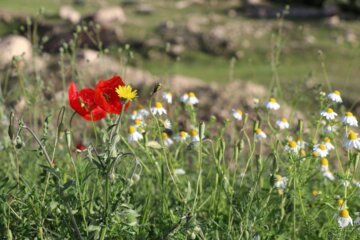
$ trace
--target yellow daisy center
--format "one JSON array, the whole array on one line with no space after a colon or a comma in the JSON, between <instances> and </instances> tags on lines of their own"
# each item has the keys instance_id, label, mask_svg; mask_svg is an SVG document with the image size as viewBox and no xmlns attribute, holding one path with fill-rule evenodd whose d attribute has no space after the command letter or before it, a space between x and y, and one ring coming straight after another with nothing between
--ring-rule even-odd
<instances>
[{"instance_id":1,"label":"yellow daisy center","mask_svg":"<svg viewBox=\"0 0 360 240\"><path fill-rule=\"evenodd\" d=\"M132 112L132 115L136 115L137 113L136 109L135 111L134 109Z\"/></svg>"},{"instance_id":2,"label":"yellow daisy center","mask_svg":"<svg viewBox=\"0 0 360 240\"><path fill-rule=\"evenodd\" d=\"M335 89L334 94L335 94L339 96L341 95L340 91L336 90Z\"/></svg>"},{"instance_id":3,"label":"yellow daisy center","mask_svg":"<svg viewBox=\"0 0 360 240\"><path fill-rule=\"evenodd\" d=\"M128 129L128 133L131 134L135 133L136 132L136 128L134 126L130 126Z\"/></svg>"},{"instance_id":4,"label":"yellow daisy center","mask_svg":"<svg viewBox=\"0 0 360 240\"><path fill-rule=\"evenodd\" d=\"M328 159L326 158L322 158L320 161L321 165L324 166L328 166Z\"/></svg>"},{"instance_id":5,"label":"yellow daisy center","mask_svg":"<svg viewBox=\"0 0 360 240\"><path fill-rule=\"evenodd\" d=\"M190 134L193 138L194 137L198 135L198 131L196 129L192 129L190 132Z\"/></svg>"},{"instance_id":6,"label":"yellow daisy center","mask_svg":"<svg viewBox=\"0 0 360 240\"><path fill-rule=\"evenodd\" d=\"M135 119L134 122L136 126L137 124L137 126L141 124L142 122L142 120L140 119Z\"/></svg>"},{"instance_id":7,"label":"yellow daisy center","mask_svg":"<svg viewBox=\"0 0 360 240\"><path fill-rule=\"evenodd\" d=\"M189 92L188 95L190 97L195 97L195 93L193 92Z\"/></svg>"},{"instance_id":8,"label":"yellow daisy center","mask_svg":"<svg viewBox=\"0 0 360 240\"><path fill-rule=\"evenodd\" d=\"M357 134L355 132L351 131L350 132L348 136L348 139L351 140L356 140L357 138Z\"/></svg>"},{"instance_id":9,"label":"yellow daisy center","mask_svg":"<svg viewBox=\"0 0 360 240\"><path fill-rule=\"evenodd\" d=\"M287 121L287 119L283 117L282 119L281 117L281 122L286 123Z\"/></svg>"},{"instance_id":10,"label":"yellow daisy center","mask_svg":"<svg viewBox=\"0 0 360 240\"><path fill-rule=\"evenodd\" d=\"M316 197L317 196L319 195L319 191L315 190L312 191L312 196Z\"/></svg>"},{"instance_id":11,"label":"yellow daisy center","mask_svg":"<svg viewBox=\"0 0 360 240\"><path fill-rule=\"evenodd\" d=\"M162 139L164 140L168 139L168 136L166 132L163 132L161 135Z\"/></svg>"},{"instance_id":12,"label":"yellow daisy center","mask_svg":"<svg viewBox=\"0 0 360 240\"><path fill-rule=\"evenodd\" d=\"M256 134L259 134L263 132L262 129L259 128L255 130Z\"/></svg>"},{"instance_id":13,"label":"yellow daisy center","mask_svg":"<svg viewBox=\"0 0 360 240\"><path fill-rule=\"evenodd\" d=\"M158 102L156 102L155 105L156 108L163 108L162 103Z\"/></svg>"},{"instance_id":14,"label":"yellow daisy center","mask_svg":"<svg viewBox=\"0 0 360 240\"><path fill-rule=\"evenodd\" d=\"M353 113L351 112L347 112L346 111L345 116L349 117L353 116Z\"/></svg>"},{"instance_id":15,"label":"yellow daisy center","mask_svg":"<svg viewBox=\"0 0 360 240\"><path fill-rule=\"evenodd\" d=\"M343 206L344 202L344 200L343 199L339 199L337 200L338 206L342 207L340 206Z\"/></svg>"},{"instance_id":16,"label":"yellow daisy center","mask_svg":"<svg viewBox=\"0 0 360 240\"><path fill-rule=\"evenodd\" d=\"M326 143L330 143L330 138L328 137L326 137L322 140Z\"/></svg>"},{"instance_id":17,"label":"yellow daisy center","mask_svg":"<svg viewBox=\"0 0 360 240\"><path fill-rule=\"evenodd\" d=\"M282 176L280 175L276 175L276 179L278 182L282 181Z\"/></svg>"},{"instance_id":18,"label":"yellow daisy center","mask_svg":"<svg viewBox=\"0 0 360 240\"><path fill-rule=\"evenodd\" d=\"M306 151L303 149L301 149L300 154L303 158L304 157L306 156Z\"/></svg>"},{"instance_id":19,"label":"yellow daisy center","mask_svg":"<svg viewBox=\"0 0 360 240\"><path fill-rule=\"evenodd\" d=\"M242 115L242 111L240 110L235 111L240 115Z\"/></svg>"},{"instance_id":20,"label":"yellow daisy center","mask_svg":"<svg viewBox=\"0 0 360 240\"><path fill-rule=\"evenodd\" d=\"M326 112L329 113L333 113L334 112L332 108L327 108Z\"/></svg>"},{"instance_id":21,"label":"yellow daisy center","mask_svg":"<svg viewBox=\"0 0 360 240\"><path fill-rule=\"evenodd\" d=\"M118 86L115 90L119 97L128 101L132 101L136 96L137 98L137 90L133 90L131 86L127 85L129 86Z\"/></svg>"},{"instance_id":22,"label":"yellow daisy center","mask_svg":"<svg viewBox=\"0 0 360 240\"><path fill-rule=\"evenodd\" d=\"M182 138L186 138L187 134L185 131L180 131L179 136Z\"/></svg>"},{"instance_id":23,"label":"yellow daisy center","mask_svg":"<svg viewBox=\"0 0 360 240\"><path fill-rule=\"evenodd\" d=\"M274 103L276 103L277 102L275 98L271 98L270 97L269 102Z\"/></svg>"},{"instance_id":24,"label":"yellow daisy center","mask_svg":"<svg viewBox=\"0 0 360 240\"><path fill-rule=\"evenodd\" d=\"M339 214L340 216L340 217L344 218L348 218L349 217L349 213L348 210L344 209L342 210L341 210Z\"/></svg>"},{"instance_id":25,"label":"yellow daisy center","mask_svg":"<svg viewBox=\"0 0 360 240\"><path fill-rule=\"evenodd\" d=\"M324 144L320 144L319 147L319 149L324 151L325 149L326 151L326 146Z\"/></svg>"},{"instance_id":26,"label":"yellow daisy center","mask_svg":"<svg viewBox=\"0 0 360 240\"><path fill-rule=\"evenodd\" d=\"M297 143L294 141L290 141L288 144L289 147L293 149L297 147Z\"/></svg>"}]
</instances>

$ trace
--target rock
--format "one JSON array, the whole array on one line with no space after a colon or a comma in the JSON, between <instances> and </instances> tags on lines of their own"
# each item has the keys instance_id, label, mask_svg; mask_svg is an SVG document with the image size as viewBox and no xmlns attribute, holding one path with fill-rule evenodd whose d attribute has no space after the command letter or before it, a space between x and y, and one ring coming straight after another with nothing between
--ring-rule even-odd
<instances>
[{"instance_id":1,"label":"rock","mask_svg":"<svg viewBox=\"0 0 360 240\"><path fill-rule=\"evenodd\" d=\"M81 16L79 12L74 9L70 6L62 6L59 11L59 15L61 19L68 21L73 24L76 24L80 22L81 18Z\"/></svg>"},{"instance_id":2,"label":"rock","mask_svg":"<svg viewBox=\"0 0 360 240\"><path fill-rule=\"evenodd\" d=\"M32 46L30 41L24 37L23 36L15 35L10 35L5 37L0 40L0 68L3 68L11 64L13 57L20 56L22 60L26 62L30 60L32 56Z\"/></svg>"},{"instance_id":3,"label":"rock","mask_svg":"<svg viewBox=\"0 0 360 240\"><path fill-rule=\"evenodd\" d=\"M126 22L126 16L124 11L121 7L117 6L113 6L109 7L106 7L101 9L96 12L94 18L95 22L99 23L99 24L107 26L109 25L119 23L117 24L122 24Z\"/></svg>"},{"instance_id":4,"label":"rock","mask_svg":"<svg viewBox=\"0 0 360 240\"><path fill-rule=\"evenodd\" d=\"M227 30L226 28L221 26L217 26L210 30L210 32L204 32L201 37L202 41L202 46L203 50L209 53L217 55L223 55L230 54L235 52L236 46L235 44L227 34Z\"/></svg>"},{"instance_id":5,"label":"rock","mask_svg":"<svg viewBox=\"0 0 360 240\"><path fill-rule=\"evenodd\" d=\"M76 57L78 62L83 62L84 64L89 63L93 63L99 60L99 52L95 51L96 50L87 49L83 49L78 51Z\"/></svg>"},{"instance_id":6,"label":"rock","mask_svg":"<svg viewBox=\"0 0 360 240\"><path fill-rule=\"evenodd\" d=\"M154 9L152 5L146 4L140 4L136 9L136 13L142 15L151 15L154 11Z\"/></svg>"},{"instance_id":7,"label":"rock","mask_svg":"<svg viewBox=\"0 0 360 240\"><path fill-rule=\"evenodd\" d=\"M184 1L180 1L176 2L175 7L178 9L184 9L190 7L192 3L191 2L187 0L182 0Z\"/></svg>"}]
</instances>

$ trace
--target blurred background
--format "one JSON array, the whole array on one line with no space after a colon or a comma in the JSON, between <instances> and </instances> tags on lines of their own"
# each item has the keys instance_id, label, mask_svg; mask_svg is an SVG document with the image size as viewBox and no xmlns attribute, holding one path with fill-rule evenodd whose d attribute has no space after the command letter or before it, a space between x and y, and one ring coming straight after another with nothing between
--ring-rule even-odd
<instances>
[{"instance_id":1,"label":"blurred background","mask_svg":"<svg viewBox=\"0 0 360 240\"><path fill-rule=\"evenodd\" d=\"M165 81L172 76L182 76L187 85L199 81L223 84L234 81L251 82L255 92L257 86L273 89L275 84L281 88L285 99L290 96L299 98L321 87L326 91L341 89L347 107L358 108L360 85L360 65L359 50L360 26L359 22L360 0L288 0L143 0L0 0L0 67L4 69L15 63L12 56L22 54L23 59L32 59L36 76L45 80L45 94L54 91L50 89L64 90L67 82L73 79L90 76L94 82L97 76L105 78L102 69L107 68L109 73L117 70L110 66L125 64L137 70L132 73L132 78L147 79L154 77ZM106 55L118 61L113 63L109 60L98 62L90 67L85 64L94 61L100 56ZM9 71L1 80L6 89L10 89ZM241 95L245 92L240 87L231 87L226 90ZM309 102L305 101L295 104L307 108ZM78 64L76 69L66 66L76 62ZM63 59L69 54L68 63ZM59 64L60 59L66 64Z\"/></svg>"}]
</instances>

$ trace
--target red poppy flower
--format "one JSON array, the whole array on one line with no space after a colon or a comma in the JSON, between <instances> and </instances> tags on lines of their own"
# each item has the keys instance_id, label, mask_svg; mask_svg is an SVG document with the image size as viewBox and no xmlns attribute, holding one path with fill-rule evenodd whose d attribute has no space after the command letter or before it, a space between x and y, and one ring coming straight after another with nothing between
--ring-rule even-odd
<instances>
[{"instance_id":1,"label":"red poppy flower","mask_svg":"<svg viewBox=\"0 0 360 240\"><path fill-rule=\"evenodd\" d=\"M115 90L118 86L125 86L124 82L122 80L119 76L115 76L108 80L100 80L97 84L95 88L95 101L102 109L108 113L120 114L122 110L122 104L120 99L118 95ZM127 103L124 110L126 111L129 105L129 103Z\"/></svg>"},{"instance_id":2,"label":"red poppy flower","mask_svg":"<svg viewBox=\"0 0 360 240\"><path fill-rule=\"evenodd\" d=\"M78 151L82 151L86 149L86 147L80 143L76 144L75 146Z\"/></svg>"},{"instance_id":3,"label":"red poppy flower","mask_svg":"<svg viewBox=\"0 0 360 240\"><path fill-rule=\"evenodd\" d=\"M100 120L106 116L106 112L96 104L94 99L95 91L94 89L86 88L83 89L78 92L76 86L74 82L71 82L68 91L68 100L71 107L80 115L86 120L91 121L96 121Z\"/></svg>"}]
</instances>

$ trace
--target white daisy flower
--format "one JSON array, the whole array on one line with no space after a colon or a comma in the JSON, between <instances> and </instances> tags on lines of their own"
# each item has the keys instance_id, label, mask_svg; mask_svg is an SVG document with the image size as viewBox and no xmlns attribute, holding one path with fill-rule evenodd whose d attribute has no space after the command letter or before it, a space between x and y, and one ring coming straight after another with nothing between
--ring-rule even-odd
<instances>
[{"instance_id":1,"label":"white daisy flower","mask_svg":"<svg viewBox=\"0 0 360 240\"><path fill-rule=\"evenodd\" d=\"M327 158L321 158L320 163L320 168L321 172L325 172L329 171L329 167L328 160Z\"/></svg>"},{"instance_id":2,"label":"white daisy flower","mask_svg":"<svg viewBox=\"0 0 360 240\"><path fill-rule=\"evenodd\" d=\"M166 132L163 132L161 135L161 137L163 141L165 146L169 146L173 144L174 143L172 139L170 138Z\"/></svg>"},{"instance_id":3,"label":"white daisy flower","mask_svg":"<svg viewBox=\"0 0 360 240\"><path fill-rule=\"evenodd\" d=\"M277 175L275 176L276 178L275 187L279 189L285 189L286 187L286 186L288 179L287 177L282 177L281 175Z\"/></svg>"},{"instance_id":4,"label":"white daisy flower","mask_svg":"<svg viewBox=\"0 0 360 240\"><path fill-rule=\"evenodd\" d=\"M190 137L192 142L198 142L200 141L200 137L197 129L192 129L190 132Z\"/></svg>"},{"instance_id":5,"label":"white daisy flower","mask_svg":"<svg viewBox=\"0 0 360 240\"><path fill-rule=\"evenodd\" d=\"M195 105L199 103L199 101L194 92L189 92L188 94L188 98L186 102L188 104Z\"/></svg>"},{"instance_id":6,"label":"white daisy flower","mask_svg":"<svg viewBox=\"0 0 360 240\"><path fill-rule=\"evenodd\" d=\"M172 125L170 120L169 119L165 119L163 122L164 127L167 129L171 129Z\"/></svg>"},{"instance_id":7,"label":"white daisy flower","mask_svg":"<svg viewBox=\"0 0 360 240\"><path fill-rule=\"evenodd\" d=\"M300 137L302 136L298 136L296 140L297 145L302 149L304 149L307 143Z\"/></svg>"},{"instance_id":8,"label":"white daisy flower","mask_svg":"<svg viewBox=\"0 0 360 240\"><path fill-rule=\"evenodd\" d=\"M336 148L334 146L331 142L331 139L328 137L326 137L324 138L322 143L325 145L327 150L330 151Z\"/></svg>"},{"instance_id":9,"label":"white daisy flower","mask_svg":"<svg viewBox=\"0 0 360 240\"><path fill-rule=\"evenodd\" d=\"M151 108L151 112L155 115L160 115L167 114L167 112L163 107L162 103L158 102L156 102L154 107Z\"/></svg>"},{"instance_id":10,"label":"white daisy flower","mask_svg":"<svg viewBox=\"0 0 360 240\"><path fill-rule=\"evenodd\" d=\"M335 178L331 172L329 171L325 171L324 173L323 171L323 176L327 178L331 181L333 181Z\"/></svg>"},{"instance_id":11,"label":"white daisy flower","mask_svg":"<svg viewBox=\"0 0 360 240\"><path fill-rule=\"evenodd\" d=\"M295 141L289 141L287 145L284 147L285 151L290 152L288 153L293 153L297 155L299 154L299 147Z\"/></svg>"},{"instance_id":12,"label":"white daisy flower","mask_svg":"<svg viewBox=\"0 0 360 240\"><path fill-rule=\"evenodd\" d=\"M340 91L335 90L334 92L328 94L328 98L332 101L338 103L342 103L342 100Z\"/></svg>"},{"instance_id":13,"label":"white daisy flower","mask_svg":"<svg viewBox=\"0 0 360 240\"><path fill-rule=\"evenodd\" d=\"M232 115L236 120L241 121L242 119L242 111L238 109L237 110L233 109L232 110Z\"/></svg>"},{"instance_id":14,"label":"white daisy flower","mask_svg":"<svg viewBox=\"0 0 360 240\"><path fill-rule=\"evenodd\" d=\"M144 127L144 123L142 119L138 118L137 119L136 118L132 124L132 126L133 126L137 129L143 127Z\"/></svg>"},{"instance_id":15,"label":"white daisy flower","mask_svg":"<svg viewBox=\"0 0 360 240\"><path fill-rule=\"evenodd\" d=\"M138 119L143 117L137 112L139 111L133 110L131 114L131 119L133 120Z\"/></svg>"},{"instance_id":16,"label":"white daisy flower","mask_svg":"<svg viewBox=\"0 0 360 240\"><path fill-rule=\"evenodd\" d=\"M327 156L328 154L329 153L327 147L326 149L326 145L322 144L316 144L313 149L314 151L314 153L323 158Z\"/></svg>"},{"instance_id":17,"label":"white daisy flower","mask_svg":"<svg viewBox=\"0 0 360 240\"><path fill-rule=\"evenodd\" d=\"M350 184L351 183L347 180L342 180L344 179L340 180L341 184L345 187L348 187Z\"/></svg>"},{"instance_id":18,"label":"white daisy flower","mask_svg":"<svg viewBox=\"0 0 360 240\"><path fill-rule=\"evenodd\" d=\"M259 141L263 139L267 138L266 134L262 131L263 130L259 128L255 130L255 138L258 142Z\"/></svg>"},{"instance_id":19,"label":"white daisy flower","mask_svg":"<svg viewBox=\"0 0 360 240\"><path fill-rule=\"evenodd\" d=\"M180 131L176 136L175 138L176 140L181 142L182 141L186 141L188 137L189 137L187 132L183 131Z\"/></svg>"},{"instance_id":20,"label":"white daisy flower","mask_svg":"<svg viewBox=\"0 0 360 240\"><path fill-rule=\"evenodd\" d=\"M355 116L353 116L352 112L347 112L344 114L346 115L341 118L342 123L343 123L349 126L358 127L358 122Z\"/></svg>"},{"instance_id":21,"label":"white daisy flower","mask_svg":"<svg viewBox=\"0 0 360 240\"><path fill-rule=\"evenodd\" d=\"M283 118L277 120L276 123L280 130L281 129L287 129L289 128L289 124L286 118L283 117Z\"/></svg>"},{"instance_id":22,"label":"white daisy flower","mask_svg":"<svg viewBox=\"0 0 360 240\"><path fill-rule=\"evenodd\" d=\"M170 92L163 92L163 95L162 96L165 102L169 103L167 104L172 104L172 93Z\"/></svg>"},{"instance_id":23,"label":"white daisy flower","mask_svg":"<svg viewBox=\"0 0 360 240\"><path fill-rule=\"evenodd\" d=\"M135 142L142 139L143 137L141 133L137 132L136 128L134 126L130 126L128 129L128 142Z\"/></svg>"},{"instance_id":24,"label":"white daisy flower","mask_svg":"<svg viewBox=\"0 0 360 240\"><path fill-rule=\"evenodd\" d=\"M324 128L324 133L330 133L335 131L336 129L336 127L334 126L329 125L325 125Z\"/></svg>"},{"instance_id":25,"label":"white daisy flower","mask_svg":"<svg viewBox=\"0 0 360 240\"><path fill-rule=\"evenodd\" d=\"M325 110L320 112L320 115L324 117L326 118L324 119L330 120L334 120L336 118L337 114L338 113L334 112L332 108L328 108Z\"/></svg>"},{"instance_id":26,"label":"white daisy flower","mask_svg":"<svg viewBox=\"0 0 360 240\"><path fill-rule=\"evenodd\" d=\"M358 134L352 131L349 131L349 133L346 140L343 143L344 148L349 149L347 150L356 149L360 149L360 140L357 135Z\"/></svg>"},{"instance_id":27,"label":"white daisy flower","mask_svg":"<svg viewBox=\"0 0 360 240\"><path fill-rule=\"evenodd\" d=\"M189 97L188 93L186 93L180 97L180 102L184 103L185 104L186 104L189 98Z\"/></svg>"},{"instance_id":28,"label":"white daisy flower","mask_svg":"<svg viewBox=\"0 0 360 240\"><path fill-rule=\"evenodd\" d=\"M347 227L350 223L350 225L354 225L353 224L352 218L351 218L347 209L344 209L340 210L337 221L338 221L339 226L342 228Z\"/></svg>"},{"instance_id":29,"label":"white daisy flower","mask_svg":"<svg viewBox=\"0 0 360 240\"><path fill-rule=\"evenodd\" d=\"M270 98L269 100L265 105L266 108L272 110L277 110L281 107L280 106L277 102L275 98Z\"/></svg>"},{"instance_id":30,"label":"white daisy flower","mask_svg":"<svg viewBox=\"0 0 360 240\"><path fill-rule=\"evenodd\" d=\"M145 109L143 105L141 104L137 104L136 109L139 116L144 117L148 116L149 115L149 111Z\"/></svg>"},{"instance_id":31,"label":"white daisy flower","mask_svg":"<svg viewBox=\"0 0 360 240\"><path fill-rule=\"evenodd\" d=\"M186 171L182 168L178 168L174 170L174 175L185 175L186 173Z\"/></svg>"}]
</instances>

